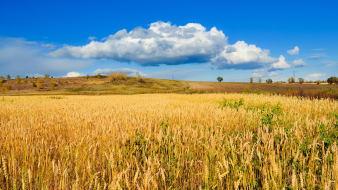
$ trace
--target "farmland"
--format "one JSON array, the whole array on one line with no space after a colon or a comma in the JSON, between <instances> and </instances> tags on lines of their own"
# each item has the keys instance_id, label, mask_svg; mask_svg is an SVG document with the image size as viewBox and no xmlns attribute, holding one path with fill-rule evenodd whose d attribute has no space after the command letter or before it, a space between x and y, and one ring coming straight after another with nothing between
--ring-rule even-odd
<instances>
[{"instance_id":1,"label":"farmland","mask_svg":"<svg viewBox=\"0 0 338 190\"><path fill-rule=\"evenodd\" d=\"M191 81L187 81L191 87L191 89L198 90L212 91L227 92L231 92L238 93L243 92L246 87L250 88L253 92L256 88L260 89L265 92L282 92L286 90L291 89L309 91L325 88L333 87L338 89L338 85L330 85L327 83L323 83L319 85L317 85L314 83L305 83L301 84L297 83L290 83L292 84L286 83L257 83L223 82L207 82Z\"/></svg>"},{"instance_id":2,"label":"farmland","mask_svg":"<svg viewBox=\"0 0 338 190\"><path fill-rule=\"evenodd\" d=\"M284 189L336 189L338 176L338 149L337 145L338 133L338 101L326 99L310 99L269 95L217 93L218 94L155 94L100 96L5 96L0 99L0 154L1 158L0 189Z\"/></svg>"}]
</instances>

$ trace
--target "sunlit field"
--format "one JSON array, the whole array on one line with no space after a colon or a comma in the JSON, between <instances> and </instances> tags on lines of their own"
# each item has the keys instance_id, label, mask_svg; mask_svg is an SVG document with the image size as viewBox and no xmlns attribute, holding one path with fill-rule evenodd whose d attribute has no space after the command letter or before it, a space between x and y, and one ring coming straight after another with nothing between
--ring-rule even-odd
<instances>
[{"instance_id":1,"label":"sunlit field","mask_svg":"<svg viewBox=\"0 0 338 190\"><path fill-rule=\"evenodd\" d=\"M96 96L52 96L0 97L0 189L217 189L337 189L338 169L338 121L338 102L333 100L312 100L289 97L249 94L159 94Z\"/></svg>"}]
</instances>

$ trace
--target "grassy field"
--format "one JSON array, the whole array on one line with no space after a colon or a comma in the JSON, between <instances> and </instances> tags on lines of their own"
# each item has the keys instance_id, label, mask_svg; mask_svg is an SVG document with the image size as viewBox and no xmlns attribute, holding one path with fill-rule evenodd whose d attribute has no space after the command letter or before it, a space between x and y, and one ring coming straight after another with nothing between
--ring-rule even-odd
<instances>
[{"instance_id":1,"label":"grassy field","mask_svg":"<svg viewBox=\"0 0 338 190\"><path fill-rule=\"evenodd\" d=\"M291 97L250 94L160 94L97 96L7 96L0 99L0 189L337 189L338 169L338 125L337 121L338 102L327 99L313 100Z\"/></svg>"},{"instance_id":2,"label":"grassy field","mask_svg":"<svg viewBox=\"0 0 338 190\"><path fill-rule=\"evenodd\" d=\"M188 84L184 82L172 80L161 79L143 78L139 81L136 77L127 77L126 79L109 82L108 78L106 77L100 79L92 76L88 77L72 77L64 78L46 79L42 79L40 90L32 85L37 84L37 79L30 78L26 79L26 78L21 79L20 84L17 84L15 79L11 79L6 81L0 85L6 87L11 86L4 92L0 91L0 95L9 95L13 96L18 95L81 95L116 94L134 94L157 93L181 91L188 88ZM56 84L55 85L54 89L50 88L52 83Z\"/></svg>"},{"instance_id":3,"label":"grassy field","mask_svg":"<svg viewBox=\"0 0 338 190\"><path fill-rule=\"evenodd\" d=\"M189 93L194 93L202 91L207 92L220 92L241 93L248 87L252 93L257 89L263 92L284 93L291 90L302 92L300 94L327 88L334 88L338 93L338 85L330 85L326 83L322 83L318 85L314 83L305 83L301 84L295 83L290 84L286 83L249 83L227 82L209 82L189 81L169 80L165 79L143 78L139 80L135 77L127 77L122 80L118 80L111 82L107 76L103 76L100 79L95 76L86 76L82 77L75 77L47 79L42 79L41 88L38 89L36 86L38 82L36 78L22 78L19 84L16 81L16 79L5 80L4 83L0 83L0 95L12 96L31 95L92 95L125 94L131 95L132 94L168 93L172 92ZM1 87L6 87L6 93ZM54 90L52 87L52 83L54 83Z\"/></svg>"}]
</instances>

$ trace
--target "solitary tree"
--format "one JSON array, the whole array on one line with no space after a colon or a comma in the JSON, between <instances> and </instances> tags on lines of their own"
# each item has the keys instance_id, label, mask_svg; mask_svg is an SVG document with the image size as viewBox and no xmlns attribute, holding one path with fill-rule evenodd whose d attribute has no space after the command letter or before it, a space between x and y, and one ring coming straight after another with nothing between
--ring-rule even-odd
<instances>
[{"instance_id":1,"label":"solitary tree","mask_svg":"<svg viewBox=\"0 0 338 190\"><path fill-rule=\"evenodd\" d=\"M41 89L42 87L41 83L39 82L38 81L37 88L37 89Z\"/></svg>"},{"instance_id":2,"label":"solitary tree","mask_svg":"<svg viewBox=\"0 0 338 190\"><path fill-rule=\"evenodd\" d=\"M16 83L19 84L21 83L21 79L19 75L17 75L16 79Z\"/></svg>"},{"instance_id":3,"label":"solitary tree","mask_svg":"<svg viewBox=\"0 0 338 190\"><path fill-rule=\"evenodd\" d=\"M272 79L268 78L270 79L266 79L266 83L272 83L273 82Z\"/></svg>"},{"instance_id":4,"label":"solitary tree","mask_svg":"<svg viewBox=\"0 0 338 190\"><path fill-rule=\"evenodd\" d=\"M44 79L49 79L50 75L49 77L49 74L44 74Z\"/></svg>"},{"instance_id":5,"label":"solitary tree","mask_svg":"<svg viewBox=\"0 0 338 190\"><path fill-rule=\"evenodd\" d=\"M288 79L288 82L291 83L295 83L295 79L292 77Z\"/></svg>"},{"instance_id":6,"label":"solitary tree","mask_svg":"<svg viewBox=\"0 0 338 190\"><path fill-rule=\"evenodd\" d=\"M303 78L299 78L299 84L303 84L304 83L304 79Z\"/></svg>"},{"instance_id":7,"label":"solitary tree","mask_svg":"<svg viewBox=\"0 0 338 190\"><path fill-rule=\"evenodd\" d=\"M141 76L139 72L137 72L137 81L142 82Z\"/></svg>"},{"instance_id":8,"label":"solitary tree","mask_svg":"<svg viewBox=\"0 0 338 190\"><path fill-rule=\"evenodd\" d=\"M41 77L37 77L37 83L41 83L42 82L42 78Z\"/></svg>"},{"instance_id":9,"label":"solitary tree","mask_svg":"<svg viewBox=\"0 0 338 190\"><path fill-rule=\"evenodd\" d=\"M319 81L321 80L317 80L316 83L318 85L320 85L321 82Z\"/></svg>"},{"instance_id":10,"label":"solitary tree","mask_svg":"<svg viewBox=\"0 0 338 190\"><path fill-rule=\"evenodd\" d=\"M89 77L89 75L88 73L86 78L87 78L88 81Z\"/></svg>"},{"instance_id":11,"label":"solitary tree","mask_svg":"<svg viewBox=\"0 0 338 190\"><path fill-rule=\"evenodd\" d=\"M253 78L250 78L250 83L253 83Z\"/></svg>"},{"instance_id":12,"label":"solitary tree","mask_svg":"<svg viewBox=\"0 0 338 190\"><path fill-rule=\"evenodd\" d=\"M327 81L329 84L333 84L333 83L337 84L338 82L338 78L336 77L331 77L327 79Z\"/></svg>"},{"instance_id":13,"label":"solitary tree","mask_svg":"<svg viewBox=\"0 0 338 190\"><path fill-rule=\"evenodd\" d=\"M55 84L52 80L51 85L51 89L54 90L55 88Z\"/></svg>"},{"instance_id":14,"label":"solitary tree","mask_svg":"<svg viewBox=\"0 0 338 190\"><path fill-rule=\"evenodd\" d=\"M222 77L218 77L217 79L220 83L221 81L222 83L223 79Z\"/></svg>"},{"instance_id":15,"label":"solitary tree","mask_svg":"<svg viewBox=\"0 0 338 190\"><path fill-rule=\"evenodd\" d=\"M258 78L258 82L261 83L262 81L262 79L260 78Z\"/></svg>"},{"instance_id":16,"label":"solitary tree","mask_svg":"<svg viewBox=\"0 0 338 190\"><path fill-rule=\"evenodd\" d=\"M97 78L100 79L102 78L102 75L99 73L98 72Z\"/></svg>"},{"instance_id":17,"label":"solitary tree","mask_svg":"<svg viewBox=\"0 0 338 190\"><path fill-rule=\"evenodd\" d=\"M1 85L4 81L4 77L1 76L0 79L0 83Z\"/></svg>"},{"instance_id":18,"label":"solitary tree","mask_svg":"<svg viewBox=\"0 0 338 190\"><path fill-rule=\"evenodd\" d=\"M8 80L10 80L10 75L7 75L6 78Z\"/></svg>"}]
</instances>

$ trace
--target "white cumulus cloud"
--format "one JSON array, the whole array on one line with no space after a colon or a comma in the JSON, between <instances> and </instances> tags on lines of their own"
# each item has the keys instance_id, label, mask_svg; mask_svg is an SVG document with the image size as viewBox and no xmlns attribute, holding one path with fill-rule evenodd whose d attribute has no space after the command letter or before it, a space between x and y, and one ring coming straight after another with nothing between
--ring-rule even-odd
<instances>
[{"instance_id":1,"label":"white cumulus cloud","mask_svg":"<svg viewBox=\"0 0 338 190\"><path fill-rule=\"evenodd\" d=\"M270 51L265 49L263 50L255 45L249 45L243 41L238 41L233 45L229 45L225 47L225 49L214 58L211 59L211 63L213 64L215 68L221 69L228 68L234 68L245 69L258 68L263 66L264 65L272 63L278 60L277 58L269 57Z\"/></svg>"},{"instance_id":2,"label":"white cumulus cloud","mask_svg":"<svg viewBox=\"0 0 338 190\"><path fill-rule=\"evenodd\" d=\"M287 53L291 55L298 55L299 53L299 47L297 46L295 46L295 48L291 50L288 50Z\"/></svg>"},{"instance_id":3,"label":"white cumulus cloud","mask_svg":"<svg viewBox=\"0 0 338 190\"><path fill-rule=\"evenodd\" d=\"M138 72L139 73L141 77L148 77L149 75L137 70L128 68L119 68L115 69L107 68L105 69L98 69L93 72L94 75L95 73L95 75L100 73L101 74L109 75L110 73L114 73L114 72L118 73L122 71L122 72L126 72L127 76L137 76Z\"/></svg>"},{"instance_id":4,"label":"white cumulus cloud","mask_svg":"<svg viewBox=\"0 0 338 190\"><path fill-rule=\"evenodd\" d=\"M160 21L150 24L149 28L136 27L129 32L125 29L119 31L102 39L102 41L94 41L94 37L89 37L91 42L82 46L75 46L67 45L49 53L48 56L55 57L65 57L89 59L113 59L118 61L135 62L145 66L154 66L162 64L175 65L189 63L208 63L217 69L257 69L268 68L272 70L289 68L292 66L287 63L282 55L278 58L270 57L270 50L261 48L253 44L249 44L243 41L237 41L234 45L228 44L228 39L224 34L222 30L218 30L214 27L208 30L199 23L191 23L181 26L172 25L170 22L162 22ZM293 51L299 52L297 45Z\"/></svg>"},{"instance_id":5,"label":"white cumulus cloud","mask_svg":"<svg viewBox=\"0 0 338 190\"><path fill-rule=\"evenodd\" d=\"M92 41L88 44L83 46L69 46L67 45L53 52L49 53L49 56L58 57L91 58L100 58L113 59L123 61L134 61L142 64L143 65L173 64L207 62L224 48L227 44L227 39L221 30L217 30L215 26L209 31L199 23L189 23L184 26L179 26L173 25L169 22L156 22L151 24L148 29L138 27L129 32L125 29L117 32L113 35L108 36L104 42Z\"/></svg>"},{"instance_id":6,"label":"white cumulus cloud","mask_svg":"<svg viewBox=\"0 0 338 190\"><path fill-rule=\"evenodd\" d=\"M84 76L84 74L76 72L68 72L66 76L63 77L75 77Z\"/></svg>"},{"instance_id":7,"label":"white cumulus cloud","mask_svg":"<svg viewBox=\"0 0 338 190\"><path fill-rule=\"evenodd\" d=\"M94 36L89 36L88 39L92 41L98 38Z\"/></svg>"},{"instance_id":8,"label":"white cumulus cloud","mask_svg":"<svg viewBox=\"0 0 338 190\"><path fill-rule=\"evenodd\" d=\"M291 65L290 65L285 61L285 57L281 55L280 56L278 62L276 62L272 64L271 65L271 69L286 69L291 67Z\"/></svg>"},{"instance_id":9,"label":"white cumulus cloud","mask_svg":"<svg viewBox=\"0 0 338 190\"><path fill-rule=\"evenodd\" d=\"M302 60L304 59L296 59L292 62L293 64L293 66L298 67L304 66L307 64Z\"/></svg>"}]
</instances>

